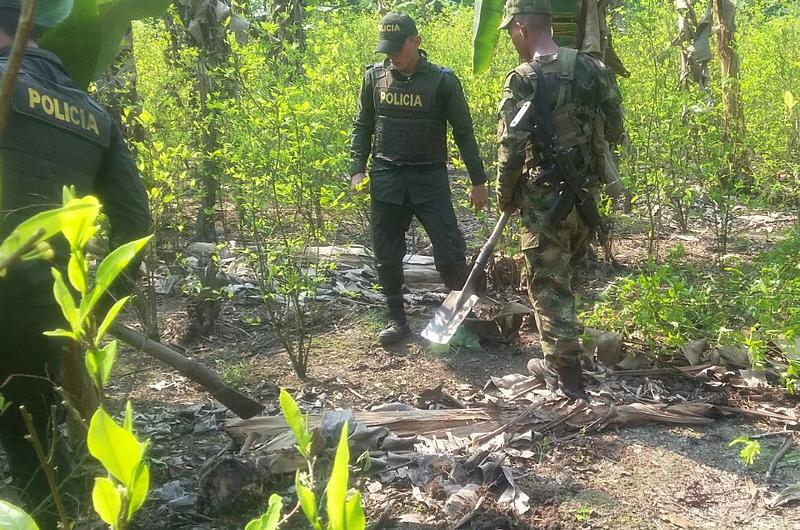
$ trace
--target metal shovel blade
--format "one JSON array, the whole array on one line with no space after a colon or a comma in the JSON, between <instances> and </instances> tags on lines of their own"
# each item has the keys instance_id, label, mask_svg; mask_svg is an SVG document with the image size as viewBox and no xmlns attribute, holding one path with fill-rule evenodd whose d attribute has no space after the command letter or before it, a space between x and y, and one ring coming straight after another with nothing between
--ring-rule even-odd
<instances>
[{"instance_id":1,"label":"metal shovel blade","mask_svg":"<svg viewBox=\"0 0 800 530\"><path fill-rule=\"evenodd\" d=\"M498 220L489 238L483 246L467 278L461 291L451 291L421 334L425 339L438 344L446 344L450 341L460 325L480 298L475 292L479 276L484 274L484 269L493 250L497 243L510 216L510 211L504 211Z\"/></svg>"},{"instance_id":2,"label":"metal shovel blade","mask_svg":"<svg viewBox=\"0 0 800 530\"><path fill-rule=\"evenodd\" d=\"M458 328L478 301L479 297L473 290L466 287L464 291L451 291L421 334L425 338L430 341L439 344L447 344L456 332Z\"/></svg>"}]
</instances>

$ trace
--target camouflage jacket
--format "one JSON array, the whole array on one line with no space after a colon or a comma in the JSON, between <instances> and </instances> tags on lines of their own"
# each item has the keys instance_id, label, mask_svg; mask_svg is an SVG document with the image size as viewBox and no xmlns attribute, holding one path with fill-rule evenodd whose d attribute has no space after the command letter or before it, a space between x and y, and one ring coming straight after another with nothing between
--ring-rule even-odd
<instances>
[{"instance_id":1,"label":"camouflage jacket","mask_svg":"<svg viewBox=\"0 0 800 530\"><path fill-rule=\"evenodd\" d=\"M531 98L535 91L535 83L525 78L515 69L507 75L503 89L503 95L498 112L498 176L496 186L499 206L503 208L514 203L514 194L528 163L536 156L535 147L531 141L530 134L522 131L513 131L508 127L524 100ZM618 142L623 132L623 119L621 107L621 97L612 73L601 62L586 54L579 53L576 61L571 91L573 102L579 107L600 114L604 123L604 133L606 140L612 143ZM557 54L540 56L535 59L543 64L558 60ZM558 88L549 92L551 107L555 105L558 94Z\"/></svg>"}]
</instances>

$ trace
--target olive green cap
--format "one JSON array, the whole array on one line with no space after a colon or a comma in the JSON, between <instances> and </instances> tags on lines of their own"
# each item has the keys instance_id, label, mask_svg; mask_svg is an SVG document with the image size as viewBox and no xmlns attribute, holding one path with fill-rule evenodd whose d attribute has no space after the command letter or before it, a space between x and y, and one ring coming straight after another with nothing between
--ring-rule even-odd
<instances>
[{"instance_id":1,"label":"olive green cap","mask_svg":"<svg viewBox=\"0 0 800 530\"><path fill-rule=\"evenodd\" d=\"M539 14L552 15L550 0L507 0L504 9L504 16L498 29L506 29L511 23L515 15L526 14Z\"/></svg>"}]
</instances>

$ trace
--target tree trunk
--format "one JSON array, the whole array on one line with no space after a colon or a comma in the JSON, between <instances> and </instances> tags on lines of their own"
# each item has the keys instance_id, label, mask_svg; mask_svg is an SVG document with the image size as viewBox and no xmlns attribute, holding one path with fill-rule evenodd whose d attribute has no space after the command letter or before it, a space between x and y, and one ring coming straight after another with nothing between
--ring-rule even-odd
<instances>
[{"instance_id":1,"label":"tree trunk","mask_svg":"<svg viewBox=\"0 0 800 530\"><path fill-rule=\"evenodd\" d=\"M144 139L145 131L141 123L137 118L142 111L142 102L137 89L137 79L138 73L134 55L132 27L130 25L121 45L117 57L97 82L97 96L116 120L126 139L140 142Z\"/></svg>"},{"instance_id":2,"label":"tree trunk","mask_svg":"<svg viewBox=\"0 0 800 530\"><path fill-rule=\"evenodd\" d=\"M208 104L212 83L208 75L204 54L198 57L197 87L199 99L201 123L204 125L200 134L200 146L204 155L200 173L200 180L202 184L202 195L196 223L196 241L212 242L216 240L216 214L215 210L217 199L218 177L220 170L213 154L218 149L216 111L209 109Z\"/></svg>"},{"instance_id":3,"label":"tree trunk","mask_svg":"<svg viewBox=\"0 0 800 530\"><path fill-rule=\"evenodd\" d=\"M739 59L735 47L735 5L729 0L713 0L713 9L717 24L717 49L721 64L722 89L724 110L724 132L732 141L743 130L744 116L741 106L739 78Z\"/></svg>"},{"instance_id":4,"label":"tree trunk","mask_svg":"<svg viewBox=\"0 0 800 530\"><path fill-rule=\"evenodd\" d=\"M746 127L744 110L742 106L739 79L740 62L736 51L735 28L735 21L736 5L730 0L712 0L714 15L717 21L717 50L720 57L721 69L722 91L724 115L723 120L723 137L732 147L729 158L733 171L729 178L737 177L747 190L753 190L754 182L750 164L752 151L746 144Z\"/></svg>"},{"instance_id":5,"label":"tree trunk","mask_svg":"<svg viewBox=\"0 0 800 530\"><path fill-rule=\"evenodd\" d=\"M226 20L232 16L230 3L219 0L206 1L192 0L185 3L176 3L183 31L183 36L190 45L198 49L196 89L197 102L202 128L198 133L197 143L204 156L197 178L201 185L201 196L196 225L196 240L211 242L216 241L216 207L221 169L213 154L219 149L217 112L209 107L208 102L215 97L226 97L234 93L232 82L223 75L218 73L218 69L226 65L230 55L230 47L227 40ZM169 29L169 19L164 19ZM171 35L177 33L171 30Z\"/></svg>"}]
</instances>

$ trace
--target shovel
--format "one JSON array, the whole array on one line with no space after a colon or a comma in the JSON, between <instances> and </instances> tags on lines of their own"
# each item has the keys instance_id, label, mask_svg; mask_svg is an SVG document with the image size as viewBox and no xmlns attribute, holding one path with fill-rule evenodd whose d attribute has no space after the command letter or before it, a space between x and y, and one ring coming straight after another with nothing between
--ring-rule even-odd
<instances>
[{"instance_id":1,"label":"shovel","mask_svg":"<svg viewBox=\"0 0 800 530\"><path fill-rule=\"evenodd\" d=\"M421 334L425 338L432 342L440 344L447 344L453 336L460 325L480 298L475 292L479 275L484 273L484 269L495 247L510 216L509 212L503 212L496 224L491 235L488 240L483 246L461 291L451 291Z\"/></svg>"}]
</instances>

